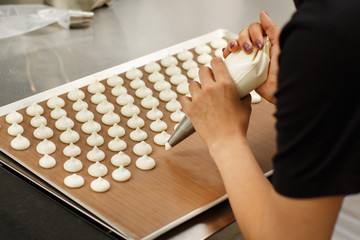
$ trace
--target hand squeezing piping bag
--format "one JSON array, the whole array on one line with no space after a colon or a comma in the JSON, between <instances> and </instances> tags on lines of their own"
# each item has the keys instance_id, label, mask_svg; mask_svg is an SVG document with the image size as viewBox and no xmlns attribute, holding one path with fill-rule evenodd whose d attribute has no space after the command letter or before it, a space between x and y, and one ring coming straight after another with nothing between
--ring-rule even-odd
<instances>
[{"instance_id":1,"label":"hand squeezing piping bag","mask_svg":"<svg viewBox=\"0 0 360 240\"><path fill-rule=\"evenodd\" d=\"M268 69L270 61L270 57L269 53L270 49L270 42L267 36L265 40L264 48L260 50L255 47L251 54L245 54L242 50L235 53L231 53L225 60L224 62L231 77L234 82L238 92L240 99L244 97L263 83L267 79ZM184 117L175 130L169 139L165 146L166 150L170 149L182 141L190 135L195 132L195 130L190 120L186 115Z\"/></svg>"}]
</instances>

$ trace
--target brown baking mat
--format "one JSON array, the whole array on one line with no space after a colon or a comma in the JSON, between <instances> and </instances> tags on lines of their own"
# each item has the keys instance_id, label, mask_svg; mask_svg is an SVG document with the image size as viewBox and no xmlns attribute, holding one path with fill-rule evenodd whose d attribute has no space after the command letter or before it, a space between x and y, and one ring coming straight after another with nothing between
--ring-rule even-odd
<instances>
[{"instance_id":1,"label":"brown baking mat","mask_svg":"<svg viewBox=\"0 0 360 240\"><path fill-rule=\"evenodd\" d=\"M43 156L36 151L36 146L41 141L32 136L34 129L30 124L31 118L25 112L25 108L17 111L23 115L24 121L20 124L26 131L22 134L30 140L31 146L27 150L18 151L11 148L10 143L14 137L8 135L7 128L11 125L5 122L5 116L0 117L0 148L14 159L67 195L119 231L126 238L141 239L175 222L179 219L223 197L226 193L219 173L204 144L196 133L191 136L170 151L165 151L164 147L156 145L153 140L155 133L149 127L151 121L146 118L147 109L143 108L140 103L141 99L135 96L134 91L129 85L130 81L125 77L125 73L118 74L124 79L124 85L135 99L135 103L141 110L139 116L145 120L145 125L142 129L148 133L148 137L145 141L152 145L153 151L150 156L156 160L156 167L149 171L143 171L136 168L135 162L138 157L133 153L132 148L136 143L128 137L132 130L126 125L128 118L120 114L121 105L116 104L116 98L111 93L112 87L107 86L105 78L101 82L106 87L105 94L109 102L113 103L115 111L121 118L119 125L125 128L126 135L120 138L127 142L127 148L123 151L130 156L132 161L128 168L132 175L128 182L118 182L112 179L111 174L117 167L113 166L110 161L111 157L117 153L107 149L107 143L113 139L106 134L109 127L101 123L102 115L96 112L96 105L89 101L92 95L87 90L87 86L79 89L84 91L86 96L84 100L89 104L88 109L93 112L95 116L94 120L101 124L102 128L99 133L106 141L99 148L105 152L106 159L100 162L108 167L108 174L103 177L110 182L111 186L106 193L97 193L91 190L90 185L91 181L95 179L86 172L91 163L86 157L87 152L93 149L85 143L88 135L82 132L80 123L75 118L76 111L72 109L73 102L67 98L67 93L59 96L67 102L64 108L76 125L72 128L80 134L80 140L75 144L81 148L82 152L77 158L83 162L83 169L77 173L85 179L85 183L83 187L76 189L67 188L63 182L65 177L72 174L63 169L64 162L68 159L62 152L67 145L60 141L59 137L62 132L55 128L55 120L50 117L51 110L46 105L46 101L38 103L45 109L43 115L47 120L47 126L53 129L55 135L49 139L56 144L57 150L51 155L57 160L56 167L49 169L40 168L38 161ZM263 100L258 104L254 104L248 135L251 147L264 172L268 171L272 168L270 160L275 150L274 109L272 105ZM172 133L175 123L170 120L170 112L165 109L166 102L160 100L159 108L164 114L163 120L168 124L167 132ZM153 96L158 97L158 93L153 87L153 83L148 81L148 74L140 67L144 75L143 79L148 87L153 90ZM169 78L165 73L165 67L160 70L169 82ZM195 62L198 55L192 50ZM187 71L182 68L182 72L185 76ZM172 85L172 90L176 91L176 86ZM181 60L177 66L181 67Z\"/></svg>"}]
</instances>

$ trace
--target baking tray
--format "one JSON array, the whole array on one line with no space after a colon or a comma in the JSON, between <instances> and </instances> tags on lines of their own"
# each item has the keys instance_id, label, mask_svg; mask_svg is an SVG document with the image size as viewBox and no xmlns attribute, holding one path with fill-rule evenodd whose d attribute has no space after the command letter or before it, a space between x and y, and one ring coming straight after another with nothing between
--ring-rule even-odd
<instances>
[{"instance_id":1,"label":"baking tray","mask_svg":"<svg viewBox=\"0 0 360 240\"><path fill-rule=\"evenodd\" d=\"M67 103L64 108L70 113L72 108L66 97L66 93L75 88L80 88L87 94L85 99L89 104L89 110L96 114L95 105L91 104L89 99L91 95L86 90L86 86L96 80L101 80L107 88L105 94L116 107L115 111L120 111L104 80L116 74L122 76L126 82L124 73L134 67L143 70L143 66L152 61L157 61L170 55L174 55L185 49L192 49L201 44L208 43L212 40L219 38L231 39L237 36L226 30L221 29L205 35L198 37L151 54L57 87L0 108L0 133L0 148L6 154L66 196L74 201L114 232L127 239L152 239L156 237L225 200L227 196L219 173L204 144L196 133L167 153L162 147L158 147L153 144L153 151L151 155L157 162L156 169L149 171L136 170L135 163L136 158L130 153L134 143L130 143L126 151L132 158L132 164L128 167L132 174L130 181L123 183L116 183L111 177L111 172L117 168L110 164L110 154L105 143L102 149L106 153L107 157L102 163L108 167L109 172L104 178L111 182L111 189L104 193L95 193L88 187L93 178L87 175L87 167L91 164L85 157L87 151L91 149L84 144L82 154L78 158L82 160L84 167L79 174L85 178L85 186L78 189L67 188L63 183L64 176L71 175L63 170L62 165L68 159L60 153L65 145L57 140L61 132L54 128L54 121L49 117L50 111L46 106L46 100L57 95L63 98ZM270 159L275 150L275 137L273 113L275 108L269 103L264 101L253 106L253 112L249 129L249 142L264 172L271 171ZM38 140L32 137L33 128L29 125L30 117L25 114L25 108L35 101L45 108L44 116L48 119L48 125L54 129L54 136L50 139L56 143L58 150L53 155L57 161L57 165L52 169L43 169L37 164L41 156L35 150ZM18 151L11 149L10 142L13 137L9 136L6 132L8 125L4 119L6 114L15 109L24 115L22 126L26 129L23 135L32 141L30 150ZM85 142L84 134L80 129L80 123L73 128L81 135L80 141ZM99 133L104 137L107 143L110 139L106 139L106 128ZM122 126L126 128L126 118L119 114L122 119ZM176 124L167 119L169 130ZM153 134L148 130L149 137L147 141L152 142ZM98 115L94 119L101 123ZM68 115L74 119L74 113ZM127 129L127 136L131 132ZM56 195L55 191L50 192Z\"/></svg>"}]
</instances>

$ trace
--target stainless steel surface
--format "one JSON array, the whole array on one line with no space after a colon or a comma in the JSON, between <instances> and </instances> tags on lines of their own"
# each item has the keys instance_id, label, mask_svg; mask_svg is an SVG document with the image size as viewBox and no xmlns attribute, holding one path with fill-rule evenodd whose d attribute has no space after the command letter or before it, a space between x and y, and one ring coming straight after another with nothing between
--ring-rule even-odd
<instances>
[{"instance_id":1,"label":"stainless steel surface","mask_svg":"<svg viewBox=\"0 0 360 240\"><path fill-rule=\"evenodd\" d=\"M171 1L167 0L141 1L120 0L108 7L104 7L96 10L94 19L89 28L66 30L56 25L52 25L34 32L13 38L0 40L0 107L5 105L103 70L201 35L220 28L224 28L236 33L254 21L258 21L259 12L265 8L268 13L280 26L284 25L294 11L292 0L231 0L219 1L197 0ZM214 212L211 214L219 214L218 218L224 217L226 220L220 223L216 222L217 216L212 216L211 221L195 222L175 234L172 238L183 239L190 239L194 236L199 239L208 237L216 231L233 221L233 216L228 212L224 213ZM0 0L1 4L10 2ZM9 1L13 3L21 1ZM179 238L175 236L184 236Z\"/></svg>"},{"instance_id":2,"label":"stainless steel surface","mask_svg":"<svg viewBox=\"0 0 360 240\"><path fill-rule=\"evenodd\" d=\"M172 135L171 136L168 141L169 145L172 147L176 146L176 145L189 136L193 133L195 132L194 126L193 125L189 118L186 116L184 116L184 117L176 128Z\"/></svg>"}]
</instances>

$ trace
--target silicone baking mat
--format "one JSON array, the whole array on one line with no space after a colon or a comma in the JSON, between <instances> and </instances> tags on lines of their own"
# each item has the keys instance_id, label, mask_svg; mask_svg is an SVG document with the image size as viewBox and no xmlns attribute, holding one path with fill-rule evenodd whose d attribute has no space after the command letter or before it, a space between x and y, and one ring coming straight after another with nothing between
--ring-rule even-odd
<instances>
[{"instance_id":1,"label":"silicone baking mat","mask_svg":"<svg viewBox=\"0 0 360 240\"><path fill-rule=\"evenodd\" d=\"M158 98L159 94L148 79L149 74L144 71L144 65L152 61L158 62L169 55L174 55L188 48L194 55L195 62L198 55L194 51L194 47L205 44L209 46L211 41L221 38L228 39L236 36L225 30L218 30L213 32L115 67L39 94L12 104L0 108L0 125L0 147L3 152L89 211L114 229L123 237L130 239L152 239L226 199L226 193L219 173L204 144L196 133L191 136L170 151L165 151L164 147L156 145L153 140L155 133L149 127L151 121L146 116L148 109L143 108L140 103L141 99L135 96L135 90L128 86L131 81L126 78L125 73L135 67L141 70L144 74L143 79L148 87L152 89L154 97ZM84 101L88 103L88 109L95 114L94 120L100 124L102 115L96 111L96 104L92 103L90 99L93 94L88 92L87 85L98 79L105 87L104 95L115 107L114 112L120 116L121 120L119 124L125 129L126 135L120 138L127 142L127 148L123 151L130 156L132 161L127 168L133 174L128 182L118 182L112 179L111 174L118 167L111 165L110 158L117 153L107 149L107 143L113 139L107 135L108 126L101 124L102 128L99 133L106 141L99 148L105 152L106 159L100 162L108 167L108 173L104 178L110 182L111 186L107 192L98 193L91 190L90 184L95 178L90 176L87 172L88 167L93 163L86 159L86 153L92 149L86 142L88 135L81 130L82 123L78 122L75 118L76 111L72 109L73 102L67 98L67 93L75 88L81 89L85 94ZM130 94L135 98L135 103L141 110L139 116L145 120L145 126L141 129L147 132L148 137L145 141L152 145L153 151L150 155L156 162L156 166L153 170L145 171L136 168L135 162L138 157L133 153L132 148L137 143L128 138L131 130L126 123L129 118L120 114L121 106L116 103L116 97L111 94L112 87L106 85L106 79L114 75L118 75L124 79L124 85ZM55 128L55 120L50 117L51 109L46 106L46 100L56 95L65 100L64 109L76 125L72 129L80 134L80 140L76 144L83 150L77 158L84 164L82 170L77 173L85 179L85 185L76 189L67 188L63 182L65 177L72 174L64 170L63 165L68 158L61 151L68 145L61 142L59 137L62 132ZM275 149L275 137L273 113L275 108L264 100L254 106L249 131L249 141L262 168L266 172L271 169L270 159ZM47 126L53 129L55 135L49 139L56 144L57 150L52 155L57 161L55 168L45 169L39 166L39 159L43 156L36 151L36 146L41 140L36 139L33 135L35 128L30 125L31 117L25 113L25 108L35 101L45 109L43 115L47 120ZM30 140L31 145L27 150L19 151L11 148L10 143L14 137L8 134L7 130L10 125L5 120L5 115L14 109L23 115L24 119L20 124L25 130L22 135ZM159 108L164 114L163 120L168 124L167 132L171 134L176 123L170 120L170 112L165 109L166 102L160 100ZM170 78L165 72L166 68L162 67L160 72L165 76L168 83ZM181 68L183 62L179 60L177 66ZM185 76L188 72L182 68L182 72ZM171 88L176 92L176 86L172 84ZM213 56L215 51L214 47L211 47ZM198 64L199 68L204 64Z\"/></svg>"}]
</instances>

